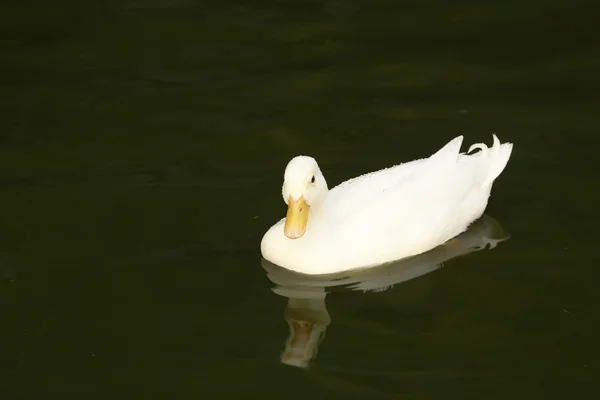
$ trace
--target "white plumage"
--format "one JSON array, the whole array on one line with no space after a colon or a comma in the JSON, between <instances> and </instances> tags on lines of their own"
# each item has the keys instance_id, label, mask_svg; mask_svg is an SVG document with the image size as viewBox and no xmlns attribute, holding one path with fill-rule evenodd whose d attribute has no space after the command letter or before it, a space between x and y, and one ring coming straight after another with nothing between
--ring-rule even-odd
<instances>
[{"instance_id":1,"label":"white plumage","mask_svg":"<svg viewBox=\"0 0 600 400\"><path fill-rule=\"evenodd\" d=\"M286 203L303 199L309 210L304 234L296 239L289 239L284 233L285 218L273 225L265 234L261 243L261 251L264 258L284 268L307 274L326 274L373 266L423 253L441 244L466 230L471 223L481 216L486 208L493 182L505 168L512 151L512 143L501 143L494 134L491 148L482 143L472 145L468 153L475 149L480 150L472 155L460 153L463 136L456 137L430 157L402 164L351 179L330 190L315 160L305 156L294 157L286 168L282 193Z\"/></svg>"}]
</instances>

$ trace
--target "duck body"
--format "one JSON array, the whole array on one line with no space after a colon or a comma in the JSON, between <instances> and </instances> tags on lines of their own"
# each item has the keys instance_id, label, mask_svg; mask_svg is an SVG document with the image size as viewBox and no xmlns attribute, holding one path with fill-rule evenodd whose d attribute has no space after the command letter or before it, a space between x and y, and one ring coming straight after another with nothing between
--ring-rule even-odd
<instances>
[{"instance_id":1,"label":"duck body","mask_svg":"<svg viewBox=\"0 0 600 400\"><path fill-rule=\"evenodd\" d=\"M455 138L430 157L398 165L351 179L329 190L315 161L308 157L294 159L288 165L283 191L284 197L289 207L287 216L272 226L265 234L261 243L261 253L265 259L284 268L304 274L328 274L370 267L416 255L430 250L463 232L485 212L493 183L504 169L512 152L512 143L501 144L495 134L493 146L489 148L484 144L474 144L466 154L460 152L463 136ZM309 212L304 233L291 239L287 235L286 219L296 218L291 211L293 198L305 198ZM480 151L469 155L474 148Z\"/></svg>"}]
</instances>

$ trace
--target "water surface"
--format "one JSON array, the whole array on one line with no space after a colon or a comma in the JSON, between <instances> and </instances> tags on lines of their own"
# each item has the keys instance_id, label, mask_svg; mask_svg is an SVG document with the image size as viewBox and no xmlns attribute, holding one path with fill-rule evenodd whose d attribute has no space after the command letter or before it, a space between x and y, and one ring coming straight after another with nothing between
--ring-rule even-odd
<instances>
[{"instance_id":1,"label":"water surface","mask_svg":"<svg viewBox=\"0 0 600 400\"><path fill-rule=\"evenodd\" d=\"M62 0L50 3L9 1L0 6L0 294L4 312L1 333L2 399L74 394L84 398L157 398L169 394L181 398L262 396L268 398L507 398L594 397L592 385L599 375L598 216L597 134L600 130L598 5L585 1L457 2L339 1L243 1L135 0L93 3ZM258 242L267 228L285 214L280 188L284 166L293 155L308 154L317 158L331 187L358 174L429 155L458 134L465 134L465 144L491 141L493 133L516 144L509 165L496 182L487 212L511 237L492 250L476 251L444 262L445 266L382 291L334 290L315 308L326 333L307 369L281 363L288 336L289 297L277 293L261 261Z\"/></svg>"}]
</instances>

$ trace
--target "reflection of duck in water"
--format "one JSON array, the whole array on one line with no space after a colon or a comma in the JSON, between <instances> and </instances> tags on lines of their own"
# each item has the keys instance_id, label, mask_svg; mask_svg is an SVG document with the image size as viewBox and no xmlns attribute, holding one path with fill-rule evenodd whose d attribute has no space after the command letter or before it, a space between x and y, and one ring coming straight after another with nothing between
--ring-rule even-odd
<instances>
[{"instance_id":1,"label":"reflection of duck in water","mask_svg":"<svg viewBox=\"0 0 600 400\"><path fill-rule=\"evenodd\" d=\"M318 348L324 337L326 329L330 322L330 317L325 304L326 291L322 290L309 290L304 291L300 290L296 293L288 293L288 304L284 316L290 330L290 334L286 342L285 349L281 357L281 361L286 364L303 368L307 368L311 360L315 358Z\"/></svg>"},{"instance_id":2,"label":"reflection of duck in water","mask_svg":"<svg viewBox=\"0 0 600 400\"><path fill-rule=\"evenodd\" d=\"M505 241L510 237L496 220L485 214L466 231L448 242L420 255L361 271L355 271L325 276L309 276L293 272L277 266L262 258L262 265L271 281L276 285L272 290L276 293L289 299L285 314L290 331L281 360L285 364L305 368L309 366L310 361L316 357L317 349L324 337L326 329L330 322L330 317L325 304L325 298L328 292L344 290L354 290L378 292L386 290L396 284L410 280L440 268L447 260L489 247L491 249L495 248L499 242Z\"/></svg>"}]
</instances>

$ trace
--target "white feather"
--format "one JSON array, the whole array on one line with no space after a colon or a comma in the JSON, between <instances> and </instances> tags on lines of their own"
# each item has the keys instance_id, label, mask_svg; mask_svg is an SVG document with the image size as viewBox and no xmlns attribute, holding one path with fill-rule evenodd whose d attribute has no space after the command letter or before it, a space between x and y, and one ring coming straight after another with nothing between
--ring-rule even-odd
<instances>
[{"instance_id":1,"label":"white feather","mask_svg":"<svg viewBox=\"0 0 600 400\"><path fill-rule=\"evenodd\" d=\"M283 232L284 218L269 229L262 239L261 251L264 258L287 269L308 274L326 274L367 267L419 254L434 248L464 231L471 223L482 215L486 207L493 182L505 168L512 151L512 143L501 144L495 134L491 149L482 143L472 145L469 150L480 149L473 155L459 153L463 137L456 137L430 157L402 164L351 179L329 190L316 162L308 157L291 160L286 171L283 192L298 195L305 189L305 197L311 208L306 233L298 239L288 239ZM317 178L314 185L309 180L314 174Z\"/></svg>"}]
</instances>

